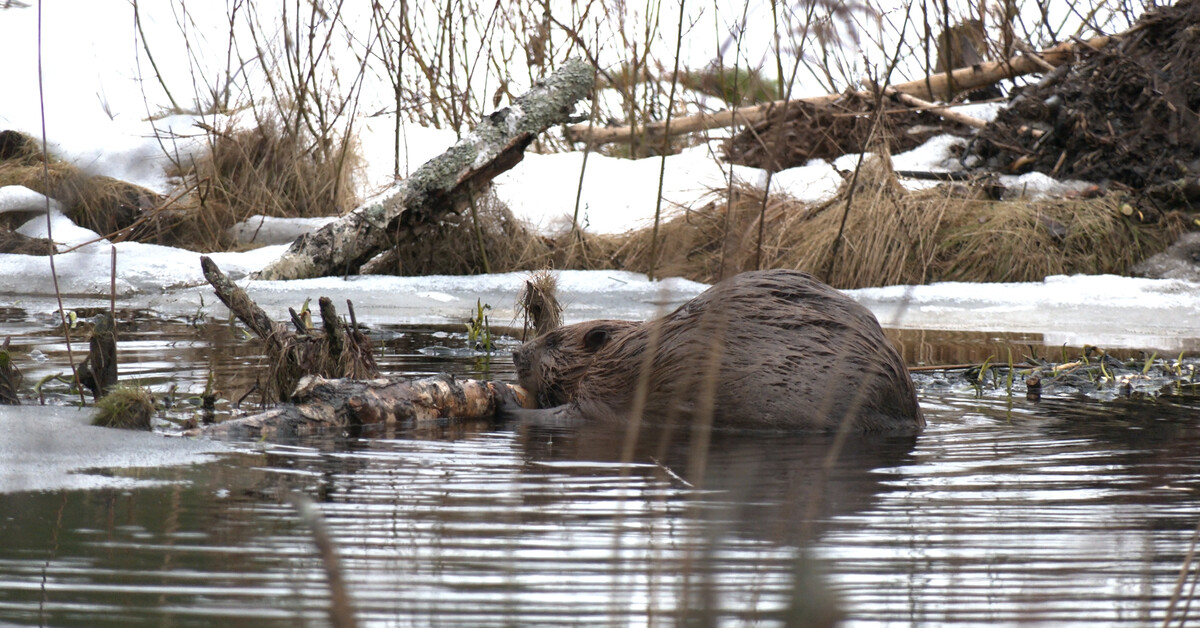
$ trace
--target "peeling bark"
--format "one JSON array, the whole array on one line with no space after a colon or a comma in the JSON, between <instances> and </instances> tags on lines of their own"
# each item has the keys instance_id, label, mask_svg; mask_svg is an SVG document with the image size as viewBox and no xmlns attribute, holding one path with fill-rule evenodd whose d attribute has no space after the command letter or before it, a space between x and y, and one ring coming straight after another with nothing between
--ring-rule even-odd
<instances>
[{"instance_id":1,"label":"peeling bark","mask_svg":"<svg viewBox=\"0 0 1200 628\"><path fill-rule=\"evenodd\" d=\"M494 416L499 395L503 394L504 383L456 379L451 376L438 376L421 379L384 378L371 380L325 379L318 376L309 376L302 379L288 404L263 413L189 430L184 435L220 438L273 439L301 436L327 430L370 425L388 425L405 422L426 422L449 419L482 419ZM534 407L532 399L521 387L510 386L523 407Z\"/></svg>"},{"instance_id":2,"label":"peeling bark","mask_svg":"<svg viewBox=\"0 0 1200 628\"><path fill-rule=\"evenodd\" d=\"M482 197L490 180L522 161L525 149L537 135L553 125L574 121L572 111L576 102L586 97L593 85L594 68L578 58L570 60L544 81L517 99L513 106L494 112L448 150L420 167L407 179L398 183L384 199L364 205L339 220L296 240L287 252L256 275L258 279L281 280L356 273L361 266L398 240L415 237L448 213L460 211L471 196Z\"/></svg>"}]
</instances>

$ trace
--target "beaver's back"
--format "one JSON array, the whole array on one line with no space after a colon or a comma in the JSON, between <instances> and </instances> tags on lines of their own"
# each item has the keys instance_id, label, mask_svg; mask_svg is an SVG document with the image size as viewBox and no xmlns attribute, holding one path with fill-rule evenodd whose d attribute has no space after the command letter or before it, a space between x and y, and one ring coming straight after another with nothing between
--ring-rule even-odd
<instances>
[{"instance_id":1,"label":"beaver's back","mask_svg":"<svg viewBox=\"0 0 1200 628\"><path fill-rule=\"evenodd\" d=\"M656 346L648 371L645 416L651 421L707 415L711 409L714 425L728 427L795 429L835 429L847 418L859 430L918 428L925 425L908 371L870 311L834 289L799 271L774 270L743 273L716 285L664 317L626 331L595 351L571 401L585 419L627 419L649 346Z\"/></svg>"}]
</instances>

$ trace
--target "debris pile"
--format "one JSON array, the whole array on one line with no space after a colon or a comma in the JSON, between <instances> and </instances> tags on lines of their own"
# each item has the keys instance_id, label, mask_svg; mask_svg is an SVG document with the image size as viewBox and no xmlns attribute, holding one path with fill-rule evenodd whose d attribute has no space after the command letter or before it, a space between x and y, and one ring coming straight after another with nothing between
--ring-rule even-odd
<instances>
[{"instance_id":1,"label":"debris pile","mask_svg":"<svg viewBox=\"0 0 1200 628\"><path fill-rule=\"evenodd\" d=\"M1119 184L1164 200L1169 207L1194 206L1200 199L1200 186L1187 183L1200 175L1200 1L1182 0L1176 4L1148 10L1133 27L1118 37L1118 41L1090 54L1075 64L1065 64L1039 82L1020 91L992 124L981 133L975 147L987 170L1016 173L1036 170L1058 178L1072 178Z\"/></svg>"},{"instance_id":2,"label":"debris pile","mask_svg":"<svg viewBox=\"0 0 1200 628\"><path fill-rule=\"evenodd\" d=\"M885 144L892 153L911 150L934 136L949 132L966 135L968 129L964 126L949 122L930 112L896 108L894 104L885 102L882 123L875 129L876 109L875 103L853 95L845 95L826 106L798 101L767 115L766 119L739 132L724 143L725 157L730 163L776 171L804 165L813 159L832 159L848 153L859 153Z\"/></svg>"}]
</instances>

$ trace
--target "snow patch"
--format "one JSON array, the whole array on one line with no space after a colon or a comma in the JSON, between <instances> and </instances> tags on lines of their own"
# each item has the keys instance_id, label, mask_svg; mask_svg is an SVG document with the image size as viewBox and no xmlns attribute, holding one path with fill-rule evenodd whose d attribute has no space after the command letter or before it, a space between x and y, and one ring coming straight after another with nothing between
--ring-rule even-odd
<instances>
[{"instance_id":1,"label":"snow patch","mask_svg":"<svg viewBox=\"0 0 1200 628\"><path fill-rule=\"evenodd\" d=\"M51 208L49 226L45 217L41 216L31 219L18 228L16 232L32 238L49 238L58 244L72 247L91 242L98 246L106 241L94 231L78 226L72 221L59 209Z\"/></svg>"},{"instance_id":2,"label":"snow patch","mask_svg":"<svg viewBox=\"0 0 1200 628\"><path fill-rule=\"evenodd\" d=\"M1042 282L1014 283L980 283L946 282L920 286L897 286L851 290L846 293L873 310L884 326L913 329L997 331L1043 333L1048 344L1094 344L1111 347L1153 348L1179 350L1194 346L1197 335L1194 322L1200 315L1200 283L1178 280L1125 277L1110 275L1049 276Z\"/></svg>"},{"instance_id":3,"label":"snow patch","mask_svg":"<svg viewBox=\"0 0 1200 628\"><path fill-rule=\"evenodd\" d=\"M9 185L0 187L0 213L15 212L35 212L44 214L47 206L47 196L21 185ZM57 201L50 199L49 204L52 209L62 211Z\"/></svg>"},{"instance_id":4,"label":"snow patch","mask_svg":"<svg viewBox=\"0 0 1200 628\"><path fill-rule=\"evenodd\" d=\"M264 245L289 244L302 235L312 232L336 220L336 217L305 218L290 218L270 217L258 215L240 222L229 228L229 232L235 239L238 244L251 244Z\"/></svg>"}]
</instances>

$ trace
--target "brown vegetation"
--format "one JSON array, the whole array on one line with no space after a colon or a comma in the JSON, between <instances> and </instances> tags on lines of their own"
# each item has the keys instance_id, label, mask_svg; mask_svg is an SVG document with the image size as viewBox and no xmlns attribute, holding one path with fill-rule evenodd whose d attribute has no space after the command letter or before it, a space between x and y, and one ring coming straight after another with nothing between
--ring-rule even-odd
<instances>
[{"instance_id":1,"label":"brown vegetation","mask_svg":"<svg viewBox=\"0 0 1200 628\"><path fill-rule=\"evenodd\" d=\"M849 181L833 199L811 205L774 193L764 202L762 189L742 185L715 191L709 204L685 211L660 225L657 259L652 262L651 228L615 235L592 235L573 230L552 238L536 234L515 220L508 209L493 196L480 202L477 218L492 272L508 272L533 268L620 269L683 277L710 283L739 272L765 267L805 270L840 288L951 281L1039 281L1048 275L1078 273L1129 273L1137 262L1163 250L1188 227L1182 214L1137 210L1137 200L1115 192L1094 197L994 200L995 184L987 179L945 184L918 192L903 189L885 162L870 158L860 170L854 194L849 194ZM473 217L465 213L445 221L426 237L371 264L372 272L408 274L470 274L484 272ZM845 224L836 260L830 263L845 214ZM765 215L760 248L760 215Z\"/></svg>"},{"instance_id":2,"label":"brown vegetation","mask_svg":"<svg viewBox=\"0 0 1200 628\"><path fill-rule=\"evenodd\" d=\"M137 185L105 176L90 175L69 163L51 157L44 165L41 146L35 139L15 131L0 131L0 186L15 185L23 186L55 199L74 223L104 235L112 234L115 240L125 239L132 236L128 231L140 222L148 210L158 207L164 201L157 193Z\"/></svg>"},{"instance_id":3,"label":"brown vegetation","mask_svg":"<svg viewBox=\"0 0 1200 628\"><path fill-rule=\"evenodd\" d=\"M189 234L179 244L206 251L226 249L235 244L228 227L256 215L283 217L314 217L339 215L353 208L359 202L352 175L360 160L356 142L332 136L314 140L303 130L287 128L273 119L261 119L254 125L243 129L231 121L222 129L209 128L209 150L197 161L180 164L173 174L185 181L192 190L177 218L180 233Z\"/></svg>"},{"instance_id":4,"label":"brown vegetation","mask_svg":"<svg viewBox=\"0 0 1200 628\"><path fill-rule=\"evenodd\" d=\"M305 133L282 129L278 124L265 121L249 129L237 129L232 123L224 130L210 129L209 151L199 160L180 165L171 175L180 178L179 190L168 199L146 188L110 177L89 175L70 163L50 157L44 168L41 147L34 139L14 131L0 131L0 185L22 185L55 199L74 222L114 241L131 240L177 246L203 251L226 250L236 242L229 232L231 225L255 215L313 217L340 213L354 206L358 197L351 175L359 160L355 142L341 141L336 149L321 147L335 139L307 140Z\"/></svg>"},{"instance_id":5,"label":"brown vegetation","mask_svg":"<svg viewBox=\"0 0 1200 628\"><path fill-rule=\"evenodd\" d=\"M840 288L949 281L1039 281L1048 275L1068 273L1126 273L1138 261L1164 249L1187 227L1181 217L1170 213L1145 223L1125 215L1128 201L1116 193L1093 198L995 201L988 197L984 185L944 185L914 193L902 189L885 165L867 163L858 177L858 186L847 205L848 183L832 201L810 206L777 194L767 199L761 253L758 245L759 217L763 210L762 190L738 186L699 210L686 212L662 225L657 273L680 275L708 283L754 267L769 268L789 268L807 271ZM651 267L649 230L631 234L615 254L629 270L647 271ZM837 259L831 262L844 214L845 224Z\"/></svg>"}]
</instances>

